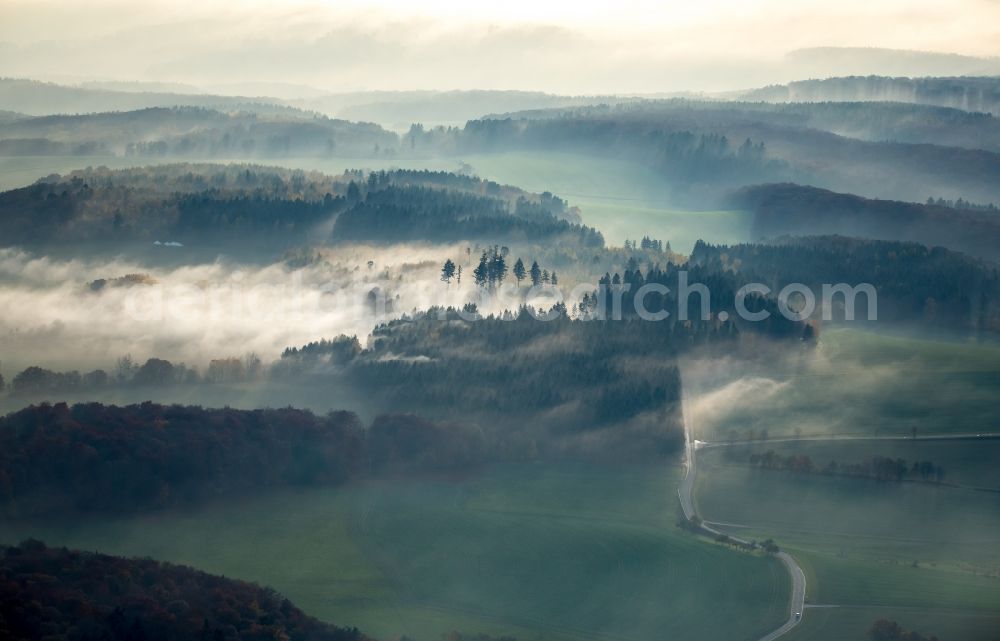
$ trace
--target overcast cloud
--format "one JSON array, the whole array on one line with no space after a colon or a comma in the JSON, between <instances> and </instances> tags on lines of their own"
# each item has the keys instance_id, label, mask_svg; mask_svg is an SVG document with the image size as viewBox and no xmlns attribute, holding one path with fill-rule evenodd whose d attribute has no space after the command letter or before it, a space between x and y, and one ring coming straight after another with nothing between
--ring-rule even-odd
<instances>
[{"instance_id":1,"label":"overcast cloud","mask_svg":"<svg viewBox=\"0 0 1000 641\"><path fill-rule=\"evenodd\" d=\"M291 82L328 90L516 88L566 93L642 92L731 89L822 74L830 56L786 55L810 47L876 47L956 54L969 57L896 56L890 60L856 52L835 61L841 73L906 73L943 65L959 73L998 73L999 62L980 59L1000 55L1000 3L986 0L963 0L945 5L927 0L878 2L757 1L713 0L702 2L547 2L461 3L448 0L414 3L391 0L287 3L188 1L135 3L61 0L27 2L0 0L0 75L61 81L138 79L188 83L209 87L242 82Z\"/></svg>"}]
</instances>

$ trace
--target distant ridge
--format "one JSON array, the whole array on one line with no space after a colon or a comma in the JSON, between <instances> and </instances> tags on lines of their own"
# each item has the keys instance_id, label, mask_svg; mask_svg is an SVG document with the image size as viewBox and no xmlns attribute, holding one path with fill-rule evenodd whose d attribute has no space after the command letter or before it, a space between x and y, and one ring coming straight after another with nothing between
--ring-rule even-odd
<instances>
[{"instance_id":1,"label":"distant ridge","mask_svg":"<svg viewBox=\"0 0 1000 641\"><path fill-rule=\"evenodd\" d=\"M154 107L192 106L224 110L265 111L270 111L293 110L276 99L266 97L224 96L206 94L153 91L142 91L137 84L128 90L115 90L89 86L77 87L20 78L0 78L0 110L14 111L29 115L82 114L115 111L129 111Z\"/></svg>"},{"instance_id":2,"label":"distant ridge","mask_svg":"<svg viewBox=\"0 0 1000 641\"><path fill-rule=\"evenodd\" d=\"M1000 114L1000 76L965 76L931 77L846 76L831 78L797 81L782 85L773 85L744 92L738 96L745 100L756 100L770 102L825 102L886 101L921 104L962 109L966 111Z\"/></svg>"},{"instance_id":3,"label":"distant ridge","mask_svg":"<svg viewBox=\"0 0 1000 641\"><path fill-rule=\"evenodd\" d=\"M1000 246L1000 218L995 211L964 209L935 204L922 204L867 198L807 186L785 183L747 187L736 192L732 204L753 211L752 235L754 239L788 236L807 236L834 234L882 240L917 242L929 246L942 246L988 260L997 260Z\"/></svg>"}]
</instances>

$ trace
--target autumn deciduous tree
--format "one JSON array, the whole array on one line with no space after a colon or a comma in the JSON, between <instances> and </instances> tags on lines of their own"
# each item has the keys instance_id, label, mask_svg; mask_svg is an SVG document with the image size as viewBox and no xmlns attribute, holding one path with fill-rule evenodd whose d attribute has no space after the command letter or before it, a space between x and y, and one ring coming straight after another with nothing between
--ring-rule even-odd
<instances>
[{"instance_id":1,"label":"autumn deciduous tree","mask_svg":"<svg viewBox=\"0 0 1000 641\"><path fill-rule=\"evenodd\" d=\"M182 641L238 638L247 641L271 641L288 638L303 641L369 641L355 628L340 628L309 617L278 593L251 583L210 575L187 567L145 559L128 559L61 548L49 548L39 541L28 540L15 547L0 546L0 639L84 639Z\"/></svg>"}]
</instances>

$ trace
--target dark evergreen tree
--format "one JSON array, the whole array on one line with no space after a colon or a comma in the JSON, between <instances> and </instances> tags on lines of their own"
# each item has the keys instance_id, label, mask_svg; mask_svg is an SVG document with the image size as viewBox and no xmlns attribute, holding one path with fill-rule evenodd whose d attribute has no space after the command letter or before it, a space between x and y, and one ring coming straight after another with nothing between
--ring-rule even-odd
<instances>
[{"instance_id":1,"label":"dark evergreen tree","mask_svg":"<svg viewBox=\"0 0 1000 641\"><path fill-rule=\"evenodd\" d=\"M490 260L489 279L491 284L501 285L507 274L508 269L502 251L494 247L492 251L492 255Z\"/></svg>"},{"instance_id":2,"label":"dark evergreen tree","mask_svg":"<svg viewBox=\"0 0 1000 641\"><path fill-rule=\"evenodd\" d=\"M521 281L526 277L526 270L523 262L521 258L518 258L514 264L512 272L519 286Z\"/></svg>"},{"instance_id":3,"label":"dark evergreen tree","mask_svg":"<svg viewBox=\"0 0 1000 641\"><path fill-rule=\"evenodd\" d=\"M347 194L347 198L349 202L354 203L361 199L360 190L356 182L352 180L348 185Z\"/></svg>"},{"instance_id":4,"label":"dark evergreen tree","mask_svg":"<svg viewBox=\"0 0 1000 641\"><path fill-rule=\"evenodd\" d=\"M488 286L489 278L489 269L488 256L486 252L483 252L478 265L473 272L476 285L482 287Z\"/></svg>"},{"instance_id":5,"label":"dark evergreen tree","mask_svg":"<svg viewBox=\"0 0 1000 641\"><path fill-rule=\"evenodd\" d=\"M441 276L441 280L446 283L450 284L451 280L455 275L456 271L456 265L451 259L447 259L444 264L442 269Z\"/></svg>"}]
</instances>

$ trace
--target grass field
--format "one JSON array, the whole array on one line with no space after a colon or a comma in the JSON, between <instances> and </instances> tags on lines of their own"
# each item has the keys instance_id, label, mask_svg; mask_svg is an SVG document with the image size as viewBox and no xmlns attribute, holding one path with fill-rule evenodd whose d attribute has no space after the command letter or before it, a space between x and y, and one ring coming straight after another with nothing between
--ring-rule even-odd
<instances>
[{"instance_id":1,"label":"grass field","mask_svg":"<svg viewBox=\"0 0 1000 641\"><path fill-rule=\"evenodd\" d=\"M934 635L943 641L994 641L997 637L996 631L1000 629L1000 615L984 613L957 612L949 610L918 608L855 607L809 609L801 624L784 637L782 641L866 641L870 638L868 632L873 622L883 618L896 621L907 630L914 630L926 636Z\"/></svg>"},{"instance_id":2,"label":"grass field","mask_svg":"<svg viewBox=\"0 0 1000 641\"><path fill-rule=\"evenodd\" d=\"M661 467L597 467L523 465L498 467L481 476L464 480L380 481L344 489L274 494L182 513L66 524L0 526L0 540L14 541L30 535L55 544L182 562L213 572L257 581L275 587L310 613L340 624L355 625L384 639L406 634L421 641L437 641L449 630L513 635L522 641L536 639L752 639L779 624L786 614L789 580L777 560L737 553L696 539L675 528L677 469Z\"/></svg>"},{"instance_id":3,"label":"grass field","mask_svg":"<svg viewBox=\"0 0 1000 641\"><path fill-rule=\"evenodd\" d=\"M819 347L790 360L751 366L722 377L713 369L704 380L695 379L697 437L706 441L739 438L767 430L769 440L700 450L696 497L702 516L745 538L774 538L799 561L807 576L807 603L839 606L810 609L789 639L809 641L866 639L872 622L885 616L908 628L952 641L994 639L1000 627L1000 490L1000 441L911 441L773 442L772 438L837 434L897 436L967 433L996 433L996 399L1000 397L1000 347L996 343L931 340L839 328L822 332ZM748 465L750 453L807 454L819 468L832 460L853 465L875 456L931 461L944 468L947 485L916 483L881 483L871 480L759 470Z\"/></svg>"},{"instance_id":4,"label":"grass field","mask_svg":"<svg viewBox=\"0 0 1000 641\"><path fill-rule=\"evenodd\" d=\"M799 561L807 576L807 603L837 605L836 609L808 609L801 629L788 638L815 641L865 638L873 620L886 616L907 628L938 635L939 639L966 640L994 639L1000 623L1000 494L920 484L899 484L758 470L726 461L724 450L702 450L696 499L705 520L726 522L725 529L745 538L774 538ZM853 447L839 442L836 453L852 460L862 458L873 442ZM962 443L970 451L982 445ZM994 457L999 446L992 444Z\"/></svg>"},{"instance_id":5,"label":"grass field","mask_svg":"<svg viewBox=\"0 0 1000 641\"><path fill-rule=\"evenodd\" d=\"M584 223L600 229L610 244L621 246L626 238L635 240L647 235L670 242L673 250L683 254L689 253L695 242L700 239L716 243L744 242L749 239L750 215L739 211L693 211L670 207L663 179L647 168L632 162L564 153L531 152L476 155L463 158L478 175L503 183L513 184L531 191L550 191L581 208Z\"/></svg>"},{"instance_id":6,"label":"grass field","mask_svg":"<svg viewBox=\"0 0 1000 641\"><path fill-rule=\"evenodd\" d=\"M994 571L1000 577L1000 493L913 483L882 483L872 480L760 470L727 462L722 450L706 450L698 455L702 472L698 478L697 497L704 519L750 527L744 529L779 537L789 545L834 555L843 560L860 560L883 564L918 564L941 569ZM871 443L859 447L850 458L862 460ZM995 603L1000 604L1000 579L993 580Z\"/></svg>"}]
</instances>

